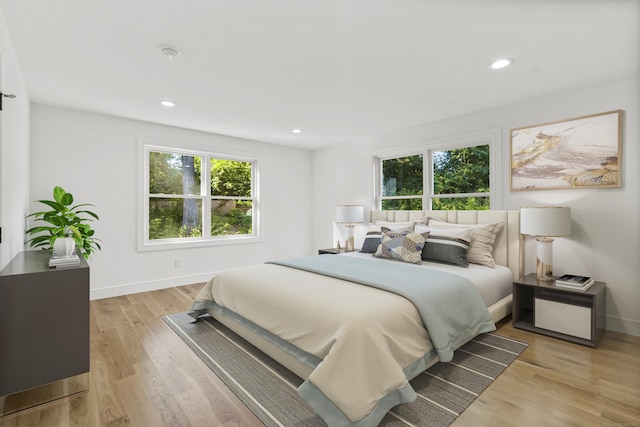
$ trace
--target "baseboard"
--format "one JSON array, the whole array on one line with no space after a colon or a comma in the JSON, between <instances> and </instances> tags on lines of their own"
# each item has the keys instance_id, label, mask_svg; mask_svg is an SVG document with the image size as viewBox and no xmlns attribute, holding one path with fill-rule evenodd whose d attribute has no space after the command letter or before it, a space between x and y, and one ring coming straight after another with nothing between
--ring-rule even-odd
<instances>
[{"instance_id":1,"label":"baseboard","mask_svg":"<svg viewBox=\"0 0 640 427\"><path fill-rule=\"evenodd\" d=\"M606 329L626 334L635 336L640 337L640 321L631 319L614 316L606 315Z\"/></svg>"},{"instance_id":2,"label":"baseboard","mask_svg":"<svg viewBox=\"0 0 640 427\"><path fill-rule=\"evenodd\" d=\"M90 299L94 300L150 291L197 283L204 283L211 279L217 273L211 272L202 274L187 276L176 277L168 279L120 285L115 286L98 288L90 290Z\"/></svg>"}]
</instances>

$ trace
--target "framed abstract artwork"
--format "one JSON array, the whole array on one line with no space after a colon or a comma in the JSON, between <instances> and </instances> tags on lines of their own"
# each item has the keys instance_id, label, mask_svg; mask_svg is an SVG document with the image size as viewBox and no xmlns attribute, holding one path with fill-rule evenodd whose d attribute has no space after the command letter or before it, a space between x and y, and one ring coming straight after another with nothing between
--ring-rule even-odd
<instances>
[{"instance_id":1,"label":"framed abstract artwork","mask_svg":"<svg viewBox=\"0 0 640 427\"><path fill-rule=\"evenodd\" d=\"M511 129L510 146L510 191L517 191L574 188L608 188L621 186L621 109L607 112L578 117L570 119Z\"/></svg>"}]
</instances>

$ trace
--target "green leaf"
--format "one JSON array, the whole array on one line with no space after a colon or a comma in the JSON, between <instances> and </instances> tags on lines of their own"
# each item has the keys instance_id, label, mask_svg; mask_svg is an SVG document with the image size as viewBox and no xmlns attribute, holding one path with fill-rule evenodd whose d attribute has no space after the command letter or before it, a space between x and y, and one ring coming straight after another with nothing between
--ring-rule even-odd
<instances>
[{"instance_id":1,"label":"green leaf","mask_svg":"<svg viewBox=\"0 0 640 427\"><path fill-rule=\"evenodd\" d=\"M35 247L49 242L50 236L46 235L40 235L26 241L25 243L29 243L31 247Z\"/></svg>"},{"instance_id":2,"label":"green leaf","mask_svg":"<svg viewBox=\"0 0 640 427\"><path fill-rule=\"evenodd\" d=\"M58 212L62 212L65 211L65 207L62 204L55 201L45 200L39 200L36 202L42 203L51 207L54 211Z\"/></svg>"},{"instance_id":3,"label":"green leaf","mask_svg":"<svg viewBox=\"0 0 640 427\"><path fill-rule=\"evenodd\" d=\"M26 218L33 217L42 216L46 214L48 212L41 211L43 212L37 212L29 214ZM38 219L37 217L36 219Z\"/></svg>"},{"instance_id":4,"label":"green leaf","mask_svg":"<svg viewBox=\"0 0 640 427\"><path fill-rule=\"evenodd\" d=\"M53 192L54 199L57 203L64 204L62 200L66 192L62 187L58 186L55 186Z\"/></svg>"},{"instance_id":5,"label":"green leaf","mask_svg":"<svg viewBox=\"0 0 640 427\"><path fill-rule=\"evenodd\" d=\"M90 211L85 210L81 210L76 212L77 214L84 213L89 215L93 217L94 218L99 220L99 219L98 215Z\"/></svg>"},{"instance_id":6,"label":"green leaf","mask_svg":"<svg viewBox=\"0 0 640 427\"><path fill-rule=\"evenodd\" d=\"M45 241L41 242L37 244L32 244L31 247L36 248L40 247L44 249L46 249L50 248L49 242L48 239Z\"/></svg>"},{"instance_id":7,"label":"green leaf","mask_svg":"<svg viewBox=\"0 0 640 427\"><path fill-rule=\"evenodd\" d=\"M34 227L26 231L26 234L33 234L48 231L50 232L51 231L55 228L54 227L46 226L36 226L38 227Z\"/></svg>"},{"instance_id":8,"label":"green leaf","mask_svg":"<svg viewBox=\"0 0 640 427\"><path fill-rule=\"evenodd\" d=\"M73 197L71 193L66 193L62 196L61 201L61 203L65 206L70 206L73 202Z\"/></svg>"},{"instance_id":9,"label":"green leaf","mask_svg":"<svg viewBox=\"0 0 640 427\"><path fill-rule=\"evenodd\" d=\"M57 216L47 217L47 221L54 225L58 226L59 227L63 227L67 225L68 223L65 218Z\"/></svg>"}]
</instances>

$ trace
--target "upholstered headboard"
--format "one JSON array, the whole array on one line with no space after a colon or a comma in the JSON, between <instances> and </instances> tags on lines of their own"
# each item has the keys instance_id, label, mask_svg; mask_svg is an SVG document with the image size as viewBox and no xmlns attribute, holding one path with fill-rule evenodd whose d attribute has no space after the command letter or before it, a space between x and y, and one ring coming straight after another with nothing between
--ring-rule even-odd
<instances>
[{"instance_id":1,"label":"upholstered headboard","mask_svg":"<svg viewBox=\"0 0 640 427\"><path fill-rule=\"evenodd\" d=\"M523 254L523 246L520 233L520 210L464 210L456 211L452 210L434 211L410 210L386 210L384 211L371 211L370 218L372 225L377 220L390 221L394 222L415 221L428 217L458 224L480 224L501 221L505 225L497 236L492 255L496 263L507 267L512 271L514 279L521 277Z\"/></svg>"}]
</instances>

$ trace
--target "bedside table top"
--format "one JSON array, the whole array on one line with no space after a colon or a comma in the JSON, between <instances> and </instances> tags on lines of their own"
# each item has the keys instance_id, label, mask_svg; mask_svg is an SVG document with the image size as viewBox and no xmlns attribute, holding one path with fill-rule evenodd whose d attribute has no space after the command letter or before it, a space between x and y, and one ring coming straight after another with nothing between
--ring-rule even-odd
<instances>
[{"instance_id":1,"label":"bedside table top","mask_svg":"<svg viewBox=\"0 0 640 427\"><path fill-rule=\"evenodd\" d=\"M531 273L523 277L514 280L513 283L521 286L524 285L532 287L551 289L557 291L566 292L589 295L595 295L602 288L606 287L606 283L597 281L589 288L583 291L578 289L574 290L570 288L555 286L555 280L549 281L540 281L536 279L536 273Z\"/></svg>"},{"instance_id":2,"label":"bedside table top","mask_svg":"<svg viewBox=\"0 0 640 427\"><path fill-rule=\"evenodd\" d=\"M336 254L345 253L345 248L327 248L325 249L319 249L318 252L320 254Z\"/></svg>"}]
</instances>

